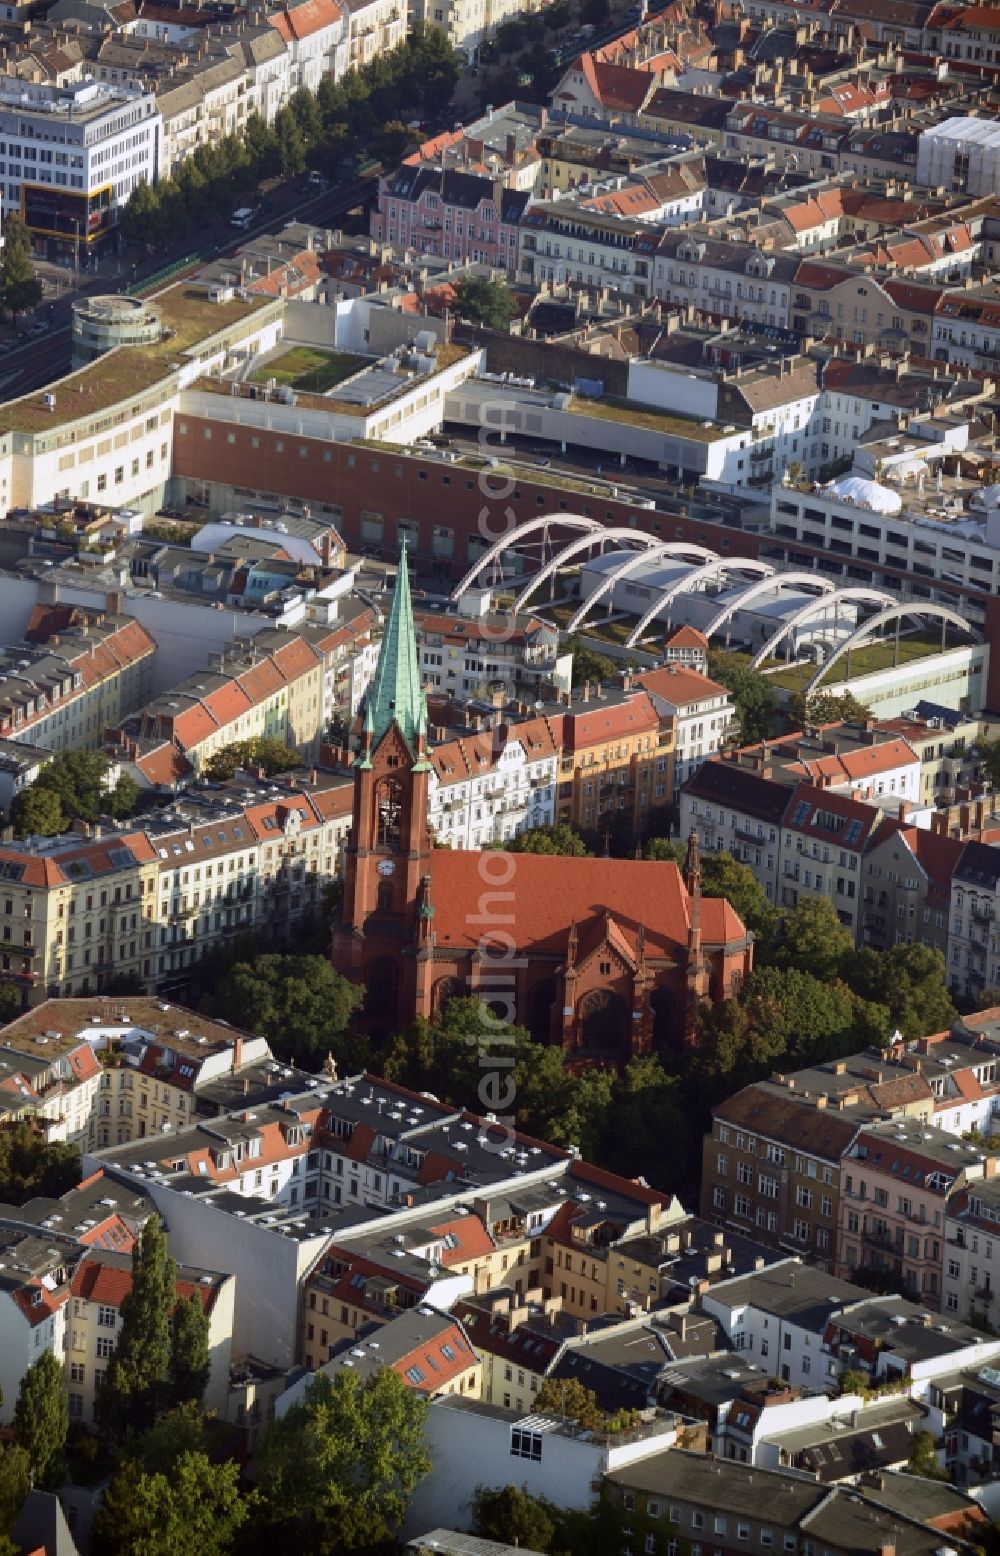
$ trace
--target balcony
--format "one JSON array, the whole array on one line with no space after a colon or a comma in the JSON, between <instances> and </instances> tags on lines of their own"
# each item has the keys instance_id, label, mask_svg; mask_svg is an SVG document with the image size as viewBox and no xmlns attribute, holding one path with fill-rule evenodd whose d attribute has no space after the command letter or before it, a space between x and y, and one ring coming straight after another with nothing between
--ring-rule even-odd
<instances>
[{"instance_id":1,"label":"balcony","mask_svg":"<svg viewBox=\"0 0 1000 1556\"><path fill-rule=\"evenodd\" d=\"M987 1304L991 1303L994 1295L993 1289L989 1287L978 1287L975 1292L975 1301Z\"/></svg>"}]
</instances>

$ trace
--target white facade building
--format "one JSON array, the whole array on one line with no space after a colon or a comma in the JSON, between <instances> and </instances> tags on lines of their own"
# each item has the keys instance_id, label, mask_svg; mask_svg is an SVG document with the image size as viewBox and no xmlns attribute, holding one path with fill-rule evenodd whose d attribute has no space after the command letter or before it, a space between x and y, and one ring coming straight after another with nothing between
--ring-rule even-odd
<instances>
[{"instance_id":1,"label":"white facade building","mask_svg":"<svg viewBox=\"0 0 1000 1556\"><path fill-rule=\"evenodd\" d=\"M492 748L493 732L436 746L430 753L432 768L429 790L428 820L437 840L459 850L475 850L508 841L522 831L555 822L559 761L559 751L544 719L536 719L508 731L505 742Z\"/></svg>"},{"instance_id":2,"label":"white facade building","mask_svg":"<svg viewBox=\"0 0 1000 1556\"><path fill-rule=\"evenodd\" d=\"M947 191L956 191L974 197L995 195L1000 189L1000 127L990 118L954 117L920 131L917 152L916 182L931 188L943 187Z\"/></svg>"},{"instance_id":3,"label":"white facade building","mask_svg":"<svg viewBox=\"0 0 1000 1556\"><path fill-rule=\"evenodd\" d=\"M18 78L0 76L0 192L4 211L17 211L26 222L37 250L50 258L84 255L101 246L117 223L119 211L140 181L154 182L158 171L162 123L153 92L88 80L61 87L30 84Z\"/></svg>"}]
</instances>

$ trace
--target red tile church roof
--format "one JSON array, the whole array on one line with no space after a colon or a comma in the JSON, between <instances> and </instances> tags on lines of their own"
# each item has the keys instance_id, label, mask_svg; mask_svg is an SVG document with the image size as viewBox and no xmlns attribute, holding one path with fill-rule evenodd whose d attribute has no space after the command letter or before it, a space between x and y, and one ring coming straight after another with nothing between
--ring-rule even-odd
<instances>
[{"instance_id":1,"label":"red tile church roof","mask_svg":"<svg viewBox=\"0 0 1000 1556\"><path fill-rule=\"evenodd\" d=\"M482 870L482 861L496 856L436 849L430 858L431 900L435 910L433 925L437 946L466 950L477 947L488 933L490 902L494 902L498 933L511 936L518 949L559 955L565 948L570 920L581 926L609 910L634 955L639 924L645 927L647 954L657 958L687 944L690 900L676 864L666 862L519 854L508 856L513 867L504 885L505 869L499 865ZM744 939L745 929L736 913L725 899L703 898L701 910L702 941L708 946Z\"/></svg>"}]
</instances>

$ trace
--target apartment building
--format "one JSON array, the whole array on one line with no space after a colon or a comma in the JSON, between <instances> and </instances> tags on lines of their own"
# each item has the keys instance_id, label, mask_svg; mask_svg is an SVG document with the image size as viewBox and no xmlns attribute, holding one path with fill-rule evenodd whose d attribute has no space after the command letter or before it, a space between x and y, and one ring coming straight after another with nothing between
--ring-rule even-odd
<instances>
[{"instance_id":1,"label":"apartment building","mask_svg":"<svg viewBox=\"0 0 1000 1556\"><path fill-rule=\"evenodd\" d=\"M267 1040L249 1035L180 1007L138 996L116 999L48 999L4 1028L0 1061L8 1075L18 1074L31 1090L22 1100L24 1115L36 1118L49 1139L67 1140L86 1151L186 1128L196 1116L222 1110L226 1078L233 1079L233 1092L266 1086L273 1067Z\"/></svg>"},{"instance_id":2,"label":"apartment building","mask_svg":"<svg viewBox=\"0 0 1000 1556\"><path fill-rule=\"evenodd\" d=\"M375 241L416 250L419 254L438 255L464 264L479 263L514 273L516 269L520 228L530 198L528 193L505 187L503 180L451 168L440 169L419 163L404 162L391 177L380 180L378 203L371 216L371 235Z\"/></svg>"},{"instance_id":3,"label":"apartment building","mask_svg":"<svg viewBox=\"0 0 1000 1556\"><path fill-rule=\"evenodd\" d=\"M398 0L343 0L348 19L348 68L359 69L377 56L389 52L404 42L407 28L407 7Z\"/></svg>"},{"instance_id":4,"label":"apartment building","mask_svg":"<svg viewBox=\"0 0 1000 1556\"><path fill-rule=\"evenodd\" d=\"M30 617L25 642L0 653L0 735L54 753L98 746L107 728L142 705L148 695L157 643L135 619L71 606L36 606Z\"/></svg>"},{"instance_id":5,"label":"apartment building","mask_svg":"<svg viewBox=\"0 0 1000 1556\"><path fill-rule=\"evenodd\" d=\"M670 716L660 713L649 693L630 683L621 688L598 687L592 697L590 684L563 711L557 819L587 830L599 830L624 813L637 829L649 808L670 803L673 783L674 733Z\"/></svg>"},{"instance_id":6,"label":"apartment building","mask_svg":"<svg viewBox=\"0 0 1000 1556\"><path fill-rule=\"evenodd\" d=\"M49 996L87 995L119 975L136 979L147 992L181 985L207 949L249 932L286 945L320 913L323 893L339 875L351 816L351 789L348 783L314 783L304 787L286 782L260 786L257 797L222 800L194 796L182 813L164 812L141 825L100 826L30 843L0 843L0 978L17 987L26 1006Z\"/></svg>"},{"instance_id":7,"label":"apartment building","mask_svg":"<svg viewBox=\"0 0 1000 1556\"><path fill-rule=\"evenodd\" d=\"M169 741L198 772L215 752L232 743L259 737L270 737L297 748L305 760L314 759L331 714L325 657L321 647L295 631L272 629L247 640L237 640L222 652L211 653L207 670L192 675L169 692L154 698L113 732L111 739L156 739ZM336 649L335 635L329 646Z\"/></svg>"},{"instance_id":8,"label":"apartment building","mask_svg":"<svg viewBox=\"0 0 1000 1556\"><path fill-rule=\"evenodd\" d=\"M454 1309L471 1341L481 1364L480 1398L486 1403L521 1413L531 1410L534 1399L566 1340L576 1333L576 1323L561 1317L558 1298L542 1303L513 1301L508 1293L501 1288L476 1297L460 1300Z\"/></svg>"},{"instance_id":9,"label":"apartment building","mask_svg":"<svg viewBox=\"0 0 1000 1556\"><path fill-rule=\"evenodd\" d=\"M130 1256L102 1249L89 1249L73 1270L65 1312L65 1357L70 1421L93 1427L96 1423L95 1400L107 1371L107 1363L116 1348L122 1320L121 1304L132 1288L132 1264ZM197 1297L208 1320L209 1377L203 1401L206 1408L224 1417L228 1395L236 1279L228 1275L178 1267L174 1288L178 1303Z\"/></svg>"},{"instance_id":10,"label":"apartment building","mask_svg":"<svg viewBox=\"0 0 1000 1556\"><path fill-rule=\"evenodd\" d=\"M872 1110L857 1094L837 1108L817 1105L808 1089L800 1100L797 1077L792 1091L784 1092L777 1086L763 1083L743 1090L714 1109L712 1133L703 1144L701 1215L706 1220L799 1255L828 1270L834 1267L839 1208L841 1160Z\"/></svg>"},{"instance_id":11,"label":"apartment building","mask_svg":"<svg viewBox=\"0 0 1000 1556\"><path fill-rule=\"evenodd\" d=\"M543 715L513 723L498 722L491 728L435 743L428 754L432 771L428 789L428 823L440 843L459 849L476 849L507 841L523 830L551 824L555 821L562 750L561 720Z\"/></svg>"},{"instance_id":12,"label":"apartment building","mask_svg":"<svg viewBox=\"0 0 1000 1556\"><path fill-rule=\"evenodd\" d=\"M568 693L572 674L572 655L560 651L559 634L548 622L528 614L517 618L487 610L478 615L451 615L415 610L414 615L420 670L429 695L450 695L459 699L482 698L502 686L508 696L530 695L532 701L555 686ZM452 529L435 535L443 557L452 558L455 540ZM490 595L477 596L474 590L466 598L469 603L488 603Z\"/></svg>"},{"instance_id":13,"label":"apartment building","mask_svg":"<svg viewBox=\"0 0 1000 1556\"><path fill-rule=\"evenodd\" d=\"M575 202L533 203L520 219L520 243L516 256L516 269L520 280L537 285L547 282L559 285L575 282L596 289L609 288L638 299L656 296L653 285L654 258L657 250L657 230L644 221L587 207Z\"/></svg>"},{"instance_id":14,"label":"apartment building","mask_svg":"<svg viewBox=\"0 0 1000 1556\"><path fill-rule=\"evenodd\" d=\"M945 1210L950 1196L992 1174L992 1165L980 1150L935 1127L898 1117L891 1122L866 1126L843 1154L836 1268L842 1276L875 1285L877 1289L898 1290L937 1311L942 1306L942 1268Z\"/></svg>"},{"instance_id":15,"label":"apartment building","mask_svg":"<svg viewBox=\"0 0 1000 1556\"><path fill-rule=\"evenodd\" d=\"M649 295L682 307L690 306L703 313L787 329L791 324L790 293L801 263L797 256L765 251L750 243L730 242L696 230L664 233L657 242L651 275L652 285Z\"/></svg>"},{"instance_id":16,"label":"apartment building","mask_svg":"<svg viewBox=\"0 0 1000 1556\"><path fill-rule=\"evenodd\" d=\"M302 87L314 93L323 78L329 76L338 79L347 72L349 58L349 18L347 10L333 0L293 0L268 14L268 23L279 35L288 50L290 66L289 88L292 93Z\"/></svg>"},{"instance_id":17,"label":"apartment building","mask_svg":"<svg viewBox=\"0 0 1000 1556\"><path fill-rule=\"evenodd\" d=\"M907 825L905 818L885 818L875 830L862 863L863 904L860 931L861 942L883 952L896 944L919 943L939 951L947 964L949 945L949 917L953 874L961 859L964 843L937 830Z\"/></svg>"},{"instance_id":18,"label":"apartment building","mask_svg":"<svg viewBox=\"0 0 1000 1556\"><path fill-rule=\"evenodd\" d=\"M986 987L995 987L1000 981L1000 935L997 898L1000 891L1000 847L993 842L972 840L965 843L951 876L948 933L947 973L949 984L956 992L975 1001Z\"/></svg>"},{"instance_id":19,"label":"apartment building","mask_svg":"<svg viewBox=\"0 0 1000 1556\"><path fill-rule=\"evenodd\" d=\"M357 1343L345 1342L334 1348L334 1353L315 1370L332 1379L346 1367L363 1383L385 1367L393 1371L419 1398L480 1397L481 1365L462 1323L454 1314L438 1311L425 1302L391 1318L379 1328L377 1338L360 1337ZM275 1414L279 1418L301 1400L313 1378L308 1374L292 1383L276 1400Z\"/></svg>"},{"instance_id":20,"label":"apartment building","mask_svg":"<svg viewBox=\"0 0 1000 1556\"><path fill-rule=\"evenodd\" d=\"M4 209L20 212L38 254L64 261L103 251L112 240L121 209L139 182L156 182L162 121L153 92L126 86L110 86L87 78L65 86L31 85L15 76L0 77L0 137L5 147L0 185Z\"/></svg>"},{"instance_id":21,"label":"apartment building","mask_svg":"<svg viewBox=\"0 0 1000 1556\"><path fill-rule=\"evenodd\" d=\"M670 799L675 804L682 785L708 758L716 755L725 744L736 723L736 708L727 689L696 670L669 663L661 668L636 674L636 684L647 692L661 717L669 722L673 730L673 769Z\"/></svg>"},{"instance_id":22,"label":"apartment building","mask_svg":"<svg viewBox=\"0 0 1000 1556\"><path fill-rule=\"evenodd\" d=\"M941 1311L978 1327L995 1323L1000 1283L995 1261L1000 1255L1000 1188L995 1177L987 1177L953 1193L947 1202L944 1218L942 1294Z\"/></svg>"}]
</instances>

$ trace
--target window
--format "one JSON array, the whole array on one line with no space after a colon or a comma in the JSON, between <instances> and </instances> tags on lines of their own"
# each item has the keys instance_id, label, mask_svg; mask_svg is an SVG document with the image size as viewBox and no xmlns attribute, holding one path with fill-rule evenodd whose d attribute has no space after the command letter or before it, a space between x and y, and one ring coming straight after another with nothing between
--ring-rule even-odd
<instances>
[{"instance_id":1,"label":"window","mask_svg":"<svg viewBox=\"0 0 1000 1556\"><path fill-rule=\"evenodd\" d=\"M117 1309L112 1306L108 1306L100 1305L98 1311L98 1325L102 1327L115 1328L117 1321Z\"/></svg>"},{"instance_id":2,"label":"window","mask_svg":"<svg viewBox=\"0 0 1000 1556\"><path fill-rule=\"evenodd\" d=\"M526 1458L536 1462L540 1461L542 1454L542 1439L541 1434L512 1427L510 1451L511 1456Z\"/></svg>"}]
</instances>

